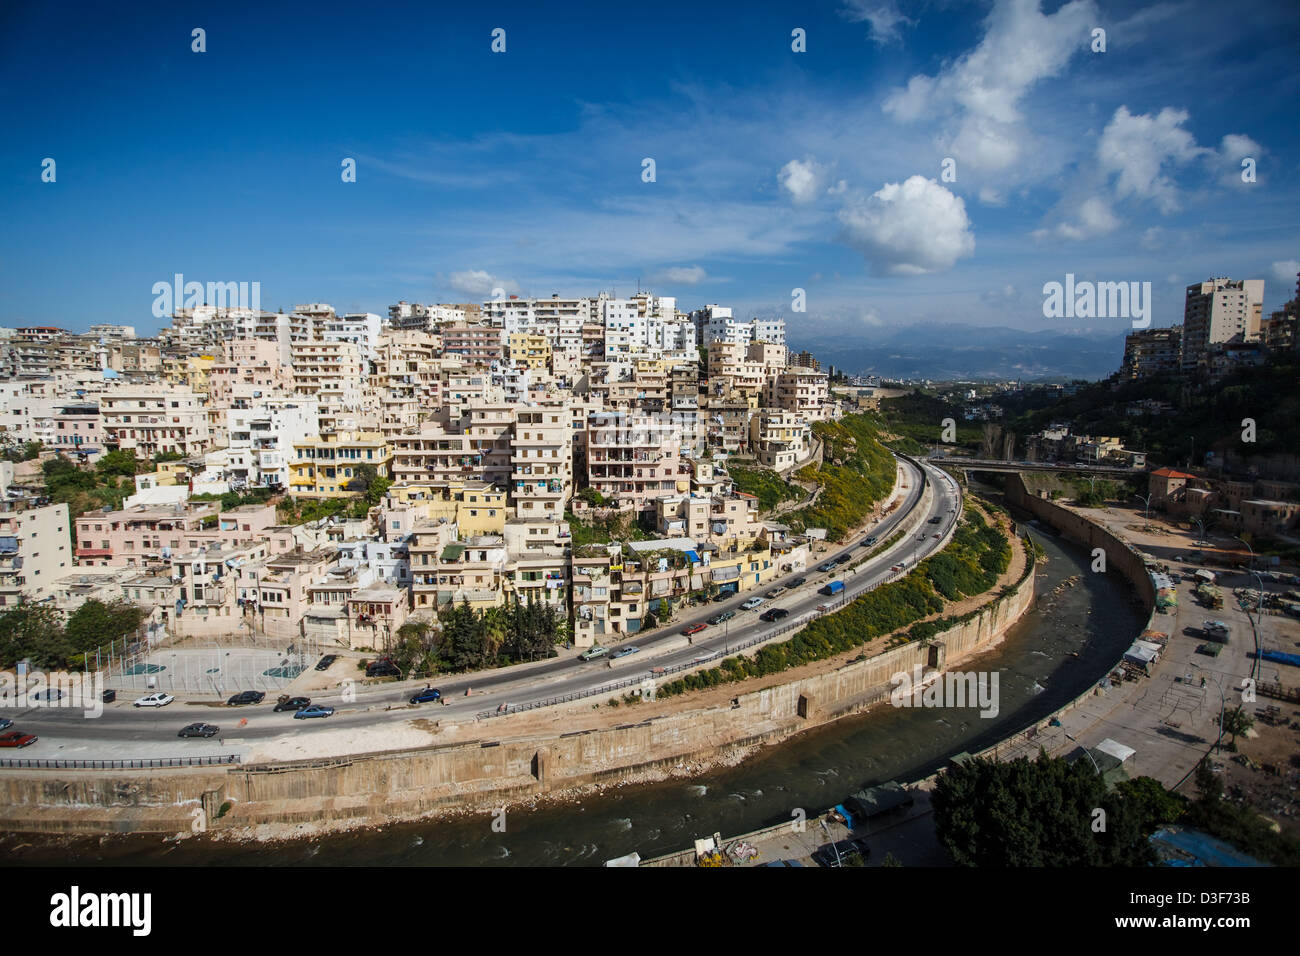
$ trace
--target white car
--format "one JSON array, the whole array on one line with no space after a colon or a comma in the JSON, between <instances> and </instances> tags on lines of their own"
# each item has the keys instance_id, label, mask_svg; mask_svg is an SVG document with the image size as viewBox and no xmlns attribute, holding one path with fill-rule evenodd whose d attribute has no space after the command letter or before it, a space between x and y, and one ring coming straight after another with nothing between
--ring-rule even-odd
<instances>
[{"instance_id":1,"label":"white car","mask_svg":"<svg viewBox=\"0 0 1300 956\"><path fill-rule=\"evenodd\" d=\"M138 699L133 702L133 706L138 707L161 707L169 704L175 700L174 696L159 692Z\"/></svg>"},{"instance_id":2,"label":"white car","mask_svg":"<svg viewBox=\"0 0 1300 956\"><path fill-rule=\"evenodd\" d=\"M758 607L764 603L764 599L760 597L753 597L742 603L741 608L744 610L751 610Z\"/></svg>"}]
</instances>

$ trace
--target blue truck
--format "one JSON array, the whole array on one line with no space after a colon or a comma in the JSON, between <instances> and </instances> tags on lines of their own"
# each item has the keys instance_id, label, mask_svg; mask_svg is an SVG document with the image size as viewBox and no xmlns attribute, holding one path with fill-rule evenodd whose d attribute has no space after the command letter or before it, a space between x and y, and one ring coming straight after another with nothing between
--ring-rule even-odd
<instances>
[{"instance_id":1,"label":"blue truck","mask_svg":"<svg viewBox=\"0 0 1300 956\"><path fill-rule=\"evenodd\" d=\"M820 593L828 596L832 596L840 593L844 590L845 584L841 581L830 581L820 589Z\"/></svg>"}]
</instances>

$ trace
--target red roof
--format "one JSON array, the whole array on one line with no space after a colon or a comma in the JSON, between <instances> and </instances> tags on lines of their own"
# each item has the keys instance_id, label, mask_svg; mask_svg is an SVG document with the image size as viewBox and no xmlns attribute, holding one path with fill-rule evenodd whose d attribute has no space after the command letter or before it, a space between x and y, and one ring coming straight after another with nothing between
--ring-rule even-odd
<instances>
[{"instance_id":1,"label":"red roof","mask_svg":"<svg viewBox=\"0 0 1300 956\"><path fill-rule=\"evenodd\" d=\"M1177 471L1167 468L1163 468L1152 472L1152 476L1156 476L1166 478L1174 478L1193 479L1198 477L1192 474Z\"/></svg>"}]
</instances>

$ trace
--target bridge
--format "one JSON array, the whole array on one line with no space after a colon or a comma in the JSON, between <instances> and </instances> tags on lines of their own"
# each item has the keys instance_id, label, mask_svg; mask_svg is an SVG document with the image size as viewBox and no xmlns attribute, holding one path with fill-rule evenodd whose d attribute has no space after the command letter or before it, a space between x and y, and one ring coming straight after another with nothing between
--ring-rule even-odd
<instances>
[{"instance_id":1,"label":"bridge","mask_svg":"<svg viewBox=\"0 0 1300 956\"><path fill-rule=\"evenodd\" d=\"M940 467L959 469L966 471L984 471L1008 473L1033 472L1054 473L1078 473L1086 476L1124 478L1131 478L1146 475L1146 469L1104 465L1091 465L1085 464L974 459L965 457L929 456L925 460Z\"/></svg>"}]
</instances>

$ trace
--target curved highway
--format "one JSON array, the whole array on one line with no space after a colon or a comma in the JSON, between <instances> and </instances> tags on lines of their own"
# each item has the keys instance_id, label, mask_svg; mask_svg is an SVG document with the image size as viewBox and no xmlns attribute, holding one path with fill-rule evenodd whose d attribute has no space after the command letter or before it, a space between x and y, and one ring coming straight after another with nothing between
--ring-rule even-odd
<instances>
[{"instance_id":1,"label":"curved highway","mask_svg":"<svg viewBox=\"0 0 1300 956\"><path fill-rule=\"evenodd\" d=\"M616 660L581 661L570 655L548 661L449 677L437 683L446 703L409 706L408 699L425 681L357 687L347 702L341 689L311 696L313 702L335 707L333 717L296 721L291 712L273 713L274 696L257 705L232 708L206 701L186 703L182 698L163 708L133 708L134 694L124 693L96 719L86 719L80 709L36 708L3 711L17 729L41 738L22 750L0 751L0 759L127 759L248 753L251 742L330 729L376 729L376 725L420 717L442 721L473 721L481 714L531 705L552 698L592 691L617 682L657 677L652 669L665 668L672 680L685 671L720 660L729 649L763 635L778 638L824 612L826 605L838 606L878 584L910 572L916 562L946 545L960 513L960 490L946 474L924 461L899 456L906 482L902 505L879 524L862 529L837 549L829 549L818 564L866 555L865 538L875 538L872 548L879 548L904 527L909 533L855 568L845 563L829 573L811 569L788 574L722 602L688 608L671 626L652 633L627 635L623 646L635 645L640 651ZM217 738L176 739L180 727L197 720L219 725L222 731ZM684 645L683 630L725 611L736 613L725 625L707 626ZM742 610L741 603L781 585L790 590L752 610ZM788 617L769 625L758 616L773 606L788 610ZM832 579L844 582L844 590L831 598L819 592Z\"/></svg>"}]
</instances>

